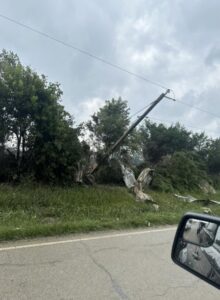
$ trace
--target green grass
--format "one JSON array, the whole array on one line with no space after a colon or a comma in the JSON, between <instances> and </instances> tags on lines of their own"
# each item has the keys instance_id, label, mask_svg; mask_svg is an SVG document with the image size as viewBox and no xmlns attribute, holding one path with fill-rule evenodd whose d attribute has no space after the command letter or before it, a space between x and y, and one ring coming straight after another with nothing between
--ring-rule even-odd
<instances>
[{"instance_id":1,"label":"green grass","mask_svg":"<svg viewBox=\"0 0 220 300\"><path fill-rule=\"evenodd\" d=\"M193 204L185 203L175 198L172 194L153 192L149 192L157 203L160 205L160 210L156 213L151 204L136 203L132 194L122 187L117 187L101 186L84 188L82 187L66 188L37 186L22 186L14 187L6 185L0 185L0 240L14 239L41 236L57 235L67 233L86 232L94 230L115 229L141 227L156 225L176 224L184 213L188 211L202 212L202 204ZM216 205L209 205L215 215L220 215L220 208ZM220 193L211 197L217 200L220 198ZM202 194L195 196L205 197Z\"/></svg>"}]
</instances>

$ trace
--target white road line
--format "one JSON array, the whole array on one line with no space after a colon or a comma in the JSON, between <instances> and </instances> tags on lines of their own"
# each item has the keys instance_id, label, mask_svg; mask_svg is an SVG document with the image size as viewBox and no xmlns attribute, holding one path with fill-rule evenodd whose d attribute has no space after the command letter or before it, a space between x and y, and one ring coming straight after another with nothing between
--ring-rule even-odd
<instances>
[{"instance_id":1,"label":"white road line","mask_svg":"<svg viewBox=\"0 0 220 300\"><path fill-rule=\"evenodd\" d=\"M4 247L0 248L0 252L3 251L8 251L22 249L39 247L50 246L62 244L73 243L84 241L88 241L105 239L114 238L131 236L136 235L141 235L145 234L161 232L172 231L176 230L176 227L170 227L168 228L160 229L148 230L132 232L122 233L105 235L101 236L89 237L73 239L65 240L50 242L46 242L30 244L15 246L8 247Z\"/></svg>"}]
</instances>

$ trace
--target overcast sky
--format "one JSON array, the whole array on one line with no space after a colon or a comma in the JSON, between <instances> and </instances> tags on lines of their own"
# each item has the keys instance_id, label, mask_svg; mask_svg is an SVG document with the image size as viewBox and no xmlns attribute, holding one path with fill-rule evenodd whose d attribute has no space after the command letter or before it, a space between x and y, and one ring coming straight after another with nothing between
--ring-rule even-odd
<instances>
[{"instance_id":1,"label":"overcast sky","mask_svg":"<svg viewBox=\"0 0 220 300\"><path fill-rule=\"evenodd\" d=\"M169 122L180 122L187 127L205 130L208 135L215 137L219 136L220 127L220 0L195 0L191 1L181 0L130 0L113 0L109 1L99 0L83 0L79 1L47 0L36 1L32 0L0 0L0 14L7 16L46 33L56 38L80 48L120 66L174 90L176 98L187 103L209 111L219 116L218 118L175 102L164 99L151 114L152 120L159 119ZM127 101L131 111L131 115L160 95L164 90L140 80L39 35L0 18L0 48L13 51L18 54L23 64L29 65L40 74L45 74L50 82L60 82L63 93L63 103L66 109L74 116L77 123L88 119L106 100L120 96Z\"/></svg>"}]
</instances>

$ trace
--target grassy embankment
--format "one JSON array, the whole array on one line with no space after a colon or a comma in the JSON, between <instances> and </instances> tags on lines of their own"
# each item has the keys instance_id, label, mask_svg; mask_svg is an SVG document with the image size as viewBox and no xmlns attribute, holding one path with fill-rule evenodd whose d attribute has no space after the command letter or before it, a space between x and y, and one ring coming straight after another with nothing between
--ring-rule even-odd
<instances>
[{"instance_id":1,"label":"grassy embankment","mask_svg":"<svg viewBox=\"0 0 220 300\"><path fill-rule=\"evenodd\" d=\"M81 187L69 188L55 188L35 186L23 186L13 187L5 185L0 185L0 240L19 238L54 235L68 233L85 232L93 230L130 228L170 224L176 224L184 212L191 211L202 212L202 204L193 204L185 203L175 198L172 194L153 192L149 192L155 200L160 206L160 210L156 213L151 204L136 203L132 194L122 187L110 187L102 186L85 188ZM216 205L209 205L215 215L220 215L220 207ZM219 193L211 197L218 200L220 195ZM204 197L202 194L196 196Z\"/></svg>"}]
</instances>

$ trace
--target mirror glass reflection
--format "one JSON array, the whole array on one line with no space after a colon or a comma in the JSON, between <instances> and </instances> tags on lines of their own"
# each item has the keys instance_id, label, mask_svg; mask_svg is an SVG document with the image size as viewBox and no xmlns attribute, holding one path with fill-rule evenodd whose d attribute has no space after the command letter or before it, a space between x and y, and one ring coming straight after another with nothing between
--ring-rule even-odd
<instances>
[{"instance_id":1,"label":"mirror glass reflection","mask_svg":"<svg viewBox=\"0 0 220 300\"><path fill-rule=\"evenodd\" d=\"M204 277L212 281L220 286L220 228L217 224L193 219L189 219L185 225L183 233L181 238L179 238L176 249L175 254L177 261L189 269L194 271L198 273Z\"/></svg>"},{"instance_id":2,"label":"mirror glass reflection","mask_svg":"<svg viewBox=\"0 0 220 300\"><path fill-rule=\"evenodd\" d=\"M211 246L213 244L217 229L217 224L209 222L201 221L194 219L190 219L186 222L183 235L183 239L188 242L196 244L205 247Z\"/></svg>"}]
</instances>

